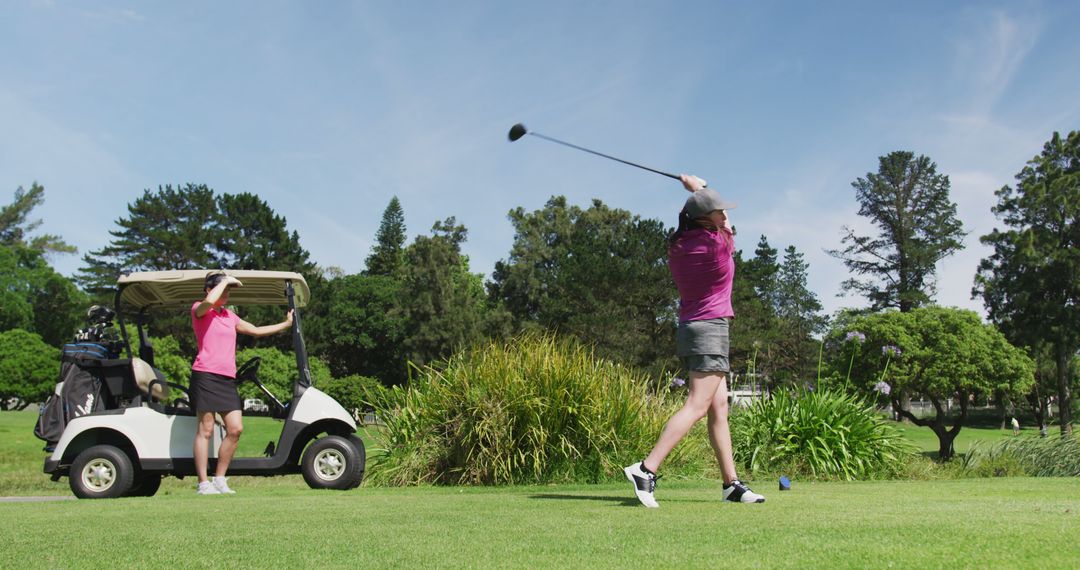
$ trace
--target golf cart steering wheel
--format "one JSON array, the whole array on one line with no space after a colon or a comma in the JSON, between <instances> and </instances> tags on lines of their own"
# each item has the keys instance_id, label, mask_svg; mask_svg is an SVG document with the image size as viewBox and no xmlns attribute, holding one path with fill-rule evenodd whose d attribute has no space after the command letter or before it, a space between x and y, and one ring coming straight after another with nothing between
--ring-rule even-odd
<instances>
[{"instance_id":1,"label":"golf cart steering wheel","mask_svg":"<svg viewBox=\"0 0 1080 570\"><path fill-rule=\"evenodd\" d=\"M257 373L261 363L261 357L256 356L243 363L238 369L236 375L236 381L238 385L246 381L257 379Z\"/></svg>"}]
</instances>

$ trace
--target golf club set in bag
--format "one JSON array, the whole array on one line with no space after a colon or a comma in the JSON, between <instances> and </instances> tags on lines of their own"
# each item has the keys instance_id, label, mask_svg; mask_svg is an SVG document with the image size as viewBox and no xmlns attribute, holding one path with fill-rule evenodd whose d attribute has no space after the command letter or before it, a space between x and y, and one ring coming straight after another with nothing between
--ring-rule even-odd
<instances>
[{"instance_id":1,"label":"golf club set in bag","mask_svg":"<svg viewBox=\"0 0 1080 570\"><path fill-rule=\"evenodd\" d=\"M72 342L62 346L60 375L55 389L43 406L34 431L35 435L46 442L45 451L51 451L59 440L67 423L73 419L107 407L110 400L121 396L124 377L130 369L128 361L115 362L120 356L122 344L113 324L115 312L107 307L94 305L87 312L87 327L77 332Z\"/></svg>"}]
</instances>

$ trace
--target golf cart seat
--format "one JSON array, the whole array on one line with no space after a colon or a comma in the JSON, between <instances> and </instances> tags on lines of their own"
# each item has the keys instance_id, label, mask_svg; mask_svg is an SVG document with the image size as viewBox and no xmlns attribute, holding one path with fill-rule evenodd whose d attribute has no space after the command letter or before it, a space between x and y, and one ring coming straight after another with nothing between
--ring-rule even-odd
<instances>
[{"instance_id":1,"label":"golf cart seat","mask_svg":"<svg viewBox=\"0 0 1080 570\"><path fill-rule=\"evenodd\" d=\"M131 358L131 364L136 385L142 394L150 396L156 400L163 400L169 398L169 388L163 373L140 358Z\"/></svg>"}]
</instances>

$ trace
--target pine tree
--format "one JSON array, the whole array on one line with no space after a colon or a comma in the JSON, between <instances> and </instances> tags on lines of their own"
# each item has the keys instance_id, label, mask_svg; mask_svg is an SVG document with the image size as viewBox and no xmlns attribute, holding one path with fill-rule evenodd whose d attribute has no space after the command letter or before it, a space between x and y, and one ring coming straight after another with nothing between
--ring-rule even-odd
<instances>
[{"instance_id":1,"label":"pine tree","mask_svg":"<svg viewBox=\"0 0 1080 570\"><path fill-rule=\"evenodd\" d=\"M379 229L376 235L376 244L371 254L366 260L367 274L391 276L398 272L402 265L406 230L403 210L397 197L394 196L384 211Z\"/></svg>"},{"instance_id":2,"label":"pine tree","mask_svg":"<svg viewBox=\"0 0 1080 570\"><path fill-rule=\"evenodd\" d=\"M853 182L860 208L859 215L869 218L878 228L878 236L858 236L850 227L844 226L843 250L830 250L830 254L842 260L851 272L868 279L851 278L842 284L845 291L853 290L864 295L870 302L872 311L894 306L904 312L931 302L935 293L934 276L937 262L961 249L964 235L961 222L956 218L956 204L949 200L950 183L948 177L937 173L936 166L929 158L904 151L896 151L879 158L879 170Z\"/></svg>"}]
</instances>

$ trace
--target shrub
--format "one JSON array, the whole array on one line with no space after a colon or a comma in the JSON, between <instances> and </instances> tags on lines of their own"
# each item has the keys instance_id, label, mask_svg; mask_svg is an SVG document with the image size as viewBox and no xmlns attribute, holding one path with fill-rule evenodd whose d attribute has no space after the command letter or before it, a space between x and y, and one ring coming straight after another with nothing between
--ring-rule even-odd
<instances>
[{"instance_id":1,"label":"shrub","mask_svg":"<svg viewBox=\"0 0 1080 570\"><path fill-rule=\"evenodd\" d=\"M1000 442L984 450L980 447L973 447L965 459L965 473L976 476L1030 475L1035 476L1080 476L1080 440L1074 437L1059 438L1017 437Z\"/></svg>"},{"instance_id":2,"label":"shrub","mask_svg":"<svg viewBox=\"0 0 1080 570\"><path fill-rule=\"evenodd\" d=\"M359 375L349 375L339 378L331 378L320 384L318 388L335 399L351 412L358 410L364 411L382 406L385 400L387 389L375 378Z\"/></svg>"},{"instance_id":3,"label":"shrub","mask_svg":"<svg viewBox=\"0 0 1080 570\"><path fill-rule=\"evenodd\" d=\"M381 435L385 449L369 472L371 482L393 484L499 484L567 482L594 482L621 476L621 467L645 456L673 409L663 393L650 392L648 378L623 366L595 358L593 352L570 339L557 339L552 335L527 334L507 343L493 342L460 352L444 363L419 369L406 388L394 387L384 407L376 411L387 424ZM686 466L693 446L681 446L664 465L674 471Z\"/></svg>"},{"instance_id":4,"label":"shrub","mask_svg":"<svg viewBox=\"0 0 1080 570\"><path fill-rule=\"evenodd\" d=\"M826 478L854 479L892 477L902 472L917 450L903 438L901 433L878 416L873 406L856 397L837 391L824 390L818 391L778 391L769 399L756 400L749 408L733 413L731 420L736 460L753 471L788 472L798 475Z\"/></svg>"}]
</instances>

